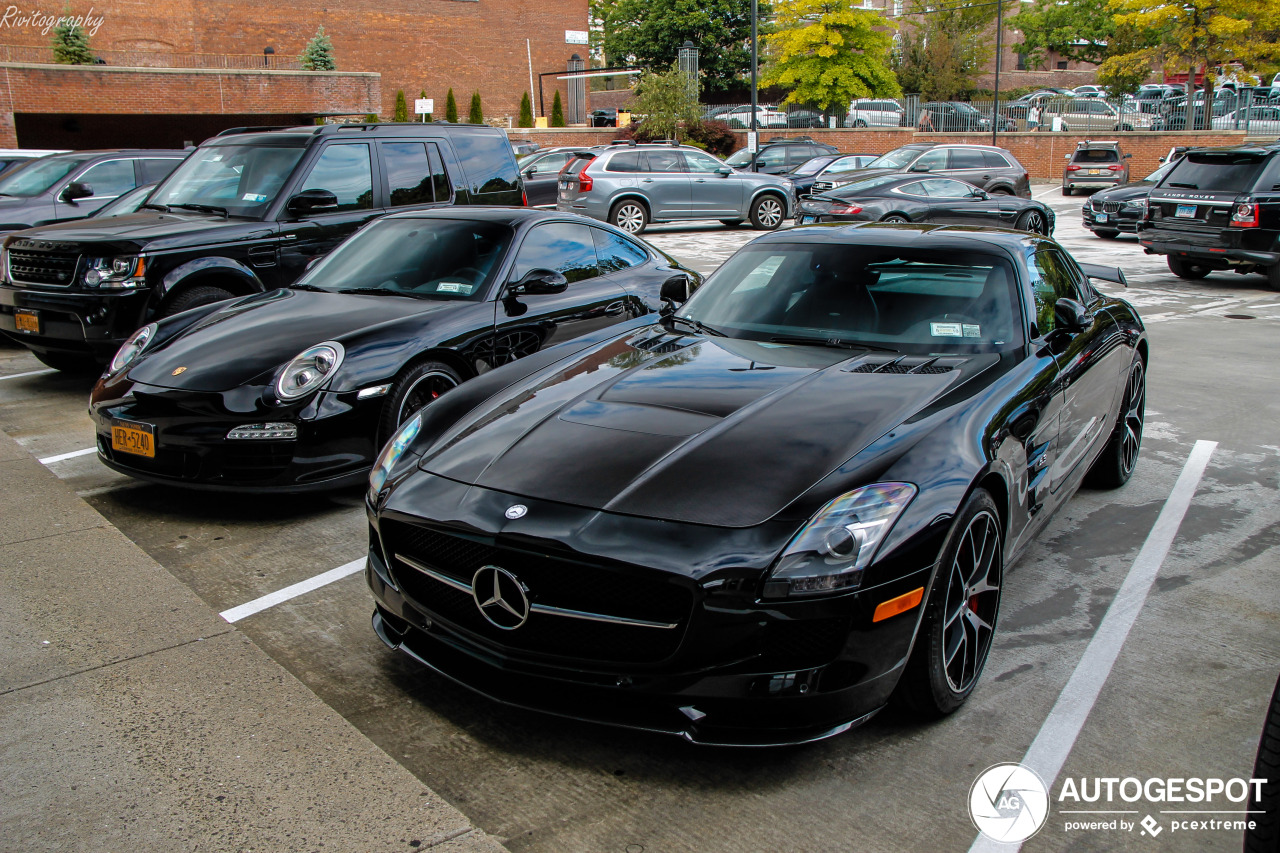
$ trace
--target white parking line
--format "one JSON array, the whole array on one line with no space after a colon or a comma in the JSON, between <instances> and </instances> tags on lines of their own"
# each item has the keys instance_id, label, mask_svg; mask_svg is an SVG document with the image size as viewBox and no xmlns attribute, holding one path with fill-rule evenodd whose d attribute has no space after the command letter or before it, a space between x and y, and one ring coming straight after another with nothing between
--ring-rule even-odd
<instances>
[{"instance_id":1,"label":"white parking line","mask_svg":"<svg viewBox=\"0 0 1280 853\"><path fill-rule=\"evenodd\" d=\"M1172 490L1120 589L1055 704L1021 762L1040 776L1051 789L1102 689L1167 555L1217 443L1203 440L1196 442ZM980 834L971 847L969 853L1015 853L1022 845L996 842Z\"/></svg>"},{"instance_id":2,"label":"white parking line","mask_svg":"<svg viewBox=\"0 0 1280 853\"><path fill-rule=\"evenodd\" d=\"M98 448L93 447L38 459L41 464L47 465L65 460L84 456L96 453Z\"/></svg>"},{"instance_id":3,"label":"white parking line","mask_svg":"<svg viewBox=\"0 0 1280 853\"><path fill-rule=\"evenodd\" d=\"M271 607L332 583L363 570L367 558L362 557L341 566L246 603L223 611L219 615L229 623L234 623Z\"/></svg>"},{"instance_id":4,"label":"white parking line","mask_svg":"<svg viewBox=\"0 0 1280 853\"><path fill-rule=\"evenodd\" d=\"M44 369L0 376L0 381L28 377L43 375L58 372L54 369L50 368L51 369Z\"/></svg>"}]
</instances>

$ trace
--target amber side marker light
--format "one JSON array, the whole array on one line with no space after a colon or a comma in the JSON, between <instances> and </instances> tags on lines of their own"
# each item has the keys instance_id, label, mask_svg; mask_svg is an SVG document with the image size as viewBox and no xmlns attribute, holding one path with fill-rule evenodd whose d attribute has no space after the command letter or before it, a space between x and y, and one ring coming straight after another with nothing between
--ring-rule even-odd
<instances>
[{"instance_id":1,"label":"amber side marker light","mask_svg":"<svg viewBox=\"0 0 1280 853\"><path fill-rule=\"evenodd\" d=\"M921 603L925 589L922 587L881 603L877 607L874 613L872 622L879 622L913 609Z\"/></svg>"}]
</instances>

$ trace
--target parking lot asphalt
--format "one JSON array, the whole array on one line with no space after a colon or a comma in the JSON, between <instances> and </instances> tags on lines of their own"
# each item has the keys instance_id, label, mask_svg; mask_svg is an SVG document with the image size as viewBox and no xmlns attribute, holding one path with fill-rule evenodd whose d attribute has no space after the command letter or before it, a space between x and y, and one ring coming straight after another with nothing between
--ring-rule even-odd
<instances>
[{"instance_id":1,"label":"parking lot asphalt","mask_svg":"<svg viewBox=\"0 0 1280 853\"><path fill-rule=\"evenodd\" d=\"M1280 378L1273 356L1280 323L1280 294L1265 290L1262 277L1217 273L1198 283L1176 279L1160 257L1143 255L1133 236L1103 241L1080 228L1080 198L1062 198L1056 187L1038 186L1035 194L1058 211L1057 238L1080 260L1122 266L1132 285L1121 293L1143 312L1151 337L1147 428L1137 473L1116 492L1084 490L1067 505L1007 577L997 637L984 676L967 705L943 722L920 726L882 715L849 734L804 748L752 751L699 749L677 741L549 718L494 705L386 650L370 630L371 599L358 572L238 620L234 626L332 709L479 827L515 851L967 850L977 835L965 806L976 775L994 763L1021 760L1037 737L1062 734L1042 729L1122 587L1146 557L1155 526L1197 442L1215 442L1153 583L1065 757L1060 778L1247 777L1280 660L1280 441ZM0 427L215 612L223 612L362 558L366 544L360 491L290 499L215 496L138 483L104 468L90 451L93 436L85 410L89 381L48 372L23 350L0 347ZM1237 850L1239 832L1176 830L1161 804L1116 805L1131 822L1150 815L1163 823L1158 840L1135 829L1066 830L1068 804L1054 803L1050 820L1023 850ZM755 235L751 230L697 224L652 227L645 239L706 273Z\"/></svg>"}]
</instances>

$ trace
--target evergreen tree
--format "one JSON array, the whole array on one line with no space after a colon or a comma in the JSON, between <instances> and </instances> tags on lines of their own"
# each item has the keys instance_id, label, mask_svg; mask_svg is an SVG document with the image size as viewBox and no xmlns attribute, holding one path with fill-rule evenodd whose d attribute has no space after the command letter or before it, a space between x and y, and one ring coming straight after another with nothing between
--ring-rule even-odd
<instances>
[{"instance_id":1,"label":"evergreen tree","mask_svg":"<svg viewBox=\"0 0 1280 853\"><path fill-rule=\"evenodd\" d=\"M54 61L60 64L94 64L95 57L90 47L88 34L77 24L69 20L65 21L54 28L52 42ZM70 19L70 10L66 9L66 17Z\"/></svg>"},{"instance_id":2,"label":"evergreen tree","mask_svg":"<svg viewBox=\"0 0 1280 853\"><path fill-rule=\"evenodd\" d=\"M566 126L561 98L559 90L556 91L554 96L549 125L553 127L562 127Z\"/></svg>"},{"instance_id":3,"label":"evergreen tree","mask_svg":"<svg viewBox=\"0 0 1280 853\"><path fill-rule=\"evenodd\" d=\"M325 35L323 26L321 26L314 37L309 41L299 59L304 70L327 71L336 71L336 66L333 56L333 46L331 40Z\"/></svg>"},{"instance_id":4,"label":"evergreen tree","mask_svg":"<svg viewBox=\"0 0 1280 853\"><path fill-rule=\"evenodd\" d=\"M366 115L364 122L371 124L375 124L380 122L379 116L375 113L371 113Z\"/></svg>"},{"instance_id":5,"label":"evergreen tree","mask_svg":"<svg viewBox=\"0 0 1280 853\"><path fill-rule=\"evenodd\" d=\"M406 99L404 91L401 89L397 91L394 113L394 122L407 122L409 118Z\"/></svg>"},{"instance_id":6,"label":"evergreen tree","mask_svg":"<svg viewBox=\"0 0 1280 853\"><path fill-rule=\"evenodd\" d=\"M532 128L534 125L534 119L532 113L531 101L530 94L526 91L522 96L519 113L518 126L522 128Z\"/></svg>"},{"instance_id":7,"label":"evergreen tree","mask_svg":"<svg viewBox=\"0 0 1280 853\"><path fill-rule=\"evenodd\" d=\"M446 113L445 117L447 122L456 123L458 119L457 102L451 87L448 91L446 102Z\"/></svg>"},{"instance_id":8,"label":"evergreen tree","mask_svg":"<svg viewBox=\"0 0 1280 853\"><path fill-rule=\"evenodd\" d=\"M427 122L433 121L433 113L427 113L424 120ZM421 99L426 99L427 95L425 89L421 89L419 97Z\"/></svg>"},{"instance_id":9,"label":"evergreen tree","mask_svg":"<svg viewBox=\"0 0 1280 853\"><path fill-rule=\"evenodd\" d=\"M483 124L484 120L481 102L481 98L478 91L473 93L471 100L468 121L472 124Z\"/></svg>"}]
</instances>

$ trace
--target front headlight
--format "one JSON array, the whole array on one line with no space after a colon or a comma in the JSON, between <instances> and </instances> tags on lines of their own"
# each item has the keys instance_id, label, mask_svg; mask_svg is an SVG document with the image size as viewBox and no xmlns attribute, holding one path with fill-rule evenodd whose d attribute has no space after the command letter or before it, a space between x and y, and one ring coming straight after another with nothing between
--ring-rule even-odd
<instances>
[{"instance_id":1,"label":"front headlight","mask_svg":"<svg viewBox=\"0 0 1280 853\"><path fill-rule=\"evenodd\" d=\"M917 493L917 487L907 483L881 483L856 489L828 503L792 540L776 563L764 587L764 598L801 597L848 591L860 587L866 569L896 520Z\"/></svg>"},{"instance_id":2,"label":"front headlight","mask_svg":"<svg viewBox=\"0 0 1280 853\"><path fill-rule=\"evenodd\" d=\"M145 255L107 258L86 258L86 268L82 279L85 286L91 288L120 289L135 288L144 284L146 264Z\"/></svg>"},{"instance_id":3,"label":"front headlight","mask_svg":"<svg viewBox=\"0 0 1280 853\"><path fill-rule=\"evenodd\" d=\"M316 390L333 375L341 364L345 354L343 346L339 343L331 341L316 345L302 352L288 363L275 382L275 391L280 400L289 401L298 399Z\"/></svg>"},{"instance_id":4,"label":"front headlight","mask_svg":"<svg viewBox=\"0 0 1280 853\"><path fill-rule=\"evenodd\" d=\"M1125 206L1130 208L1141 209L1145 207L1145 201L1142 199L1133 199L1125 202Z\"/></svg>"},{"instance_id":5,"label":"front headlight","mask_svg":"<svg viewBox=\"0 0 1280 853\"><path fill-rule=\"evenodd\" d=\"M381 452L370 475L369 492L372 501L385 484L394 466L419 433L422 425L422 413L420 412L401 426Z\"/></svg>"},{"instance_id":6,"label":"front headlight","mask_svg":"<svg viewBox=\"0 0 1280 853\"><path fill-rule=\"evenodd\" d=\"M150 344L154 340L157 330L157 326L154 322L138 330L126 340L114 356L110 364L110 372L115 373L122 370L134 362Z\"/></svg>"}]
</instances>

